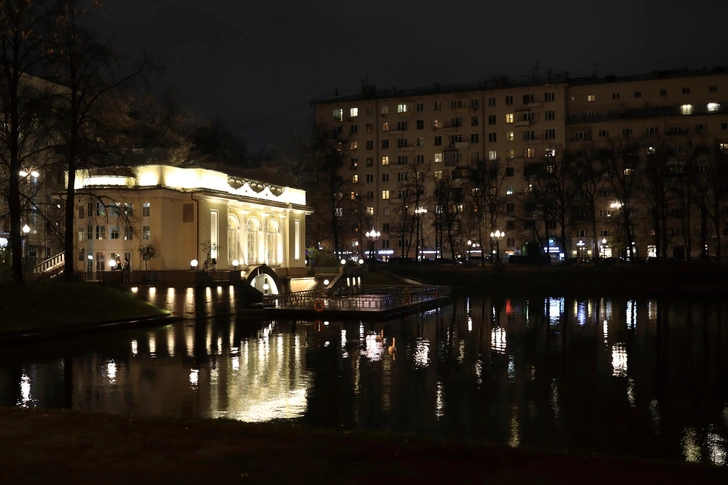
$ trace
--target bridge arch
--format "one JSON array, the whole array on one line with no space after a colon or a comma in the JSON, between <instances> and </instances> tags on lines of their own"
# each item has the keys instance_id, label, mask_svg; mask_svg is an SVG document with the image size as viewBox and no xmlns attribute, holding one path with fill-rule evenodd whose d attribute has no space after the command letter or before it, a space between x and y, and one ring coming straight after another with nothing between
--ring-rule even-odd
<instances>
[{"instance_id":1,"label":"bridge arch","mask_svg":"<svg viewBox=\"0 0 728 485\"><path fill-rule=\"evenodd\" d=\"M266 295L266 289L263 285L268 284L267 294L280 294L283 289L283 283L281 280L272 268L266 265L252 266L244 276L245 281L260 292Z\"/></svg>"}]
</instances>

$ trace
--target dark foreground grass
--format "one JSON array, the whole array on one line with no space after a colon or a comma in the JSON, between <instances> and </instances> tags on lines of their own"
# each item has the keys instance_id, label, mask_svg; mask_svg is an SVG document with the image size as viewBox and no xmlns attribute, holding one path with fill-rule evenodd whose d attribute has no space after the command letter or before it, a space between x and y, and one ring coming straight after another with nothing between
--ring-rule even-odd
<instances>
[{"instance_id":1,"label":"dark foreground grass","mask_svg":"<svg viewBox=\"0 0 728 485\"><path fill-rule=\"evenodd\" d=\"M45 283L29 283L22 285L6 284L0 285L0 334L22 331L30 331L119 320L133 319L149 316L166 314L166 312L122 290L91 283L74 283L49 282Z\"/></svg>"},{"instance_id":2,"label":"dark foreground grass","mask_svg":"<svg viewBox=\"0 0 728 485\"><path fill-rule=\"evenodd\" d=\"M202 483L283 484L311 483L332 484L410 483L427 484L616 484L707 484L728 483L728 468L619 459L591 455L538 453L470 443L438 441L387 434L317 430L284 425L252 425L224 420L169 421L63 411L25 410L0 408L0 474L2 483L44 484L48 483L91 484L198 484Z\"/></svg>"}]
</instances>

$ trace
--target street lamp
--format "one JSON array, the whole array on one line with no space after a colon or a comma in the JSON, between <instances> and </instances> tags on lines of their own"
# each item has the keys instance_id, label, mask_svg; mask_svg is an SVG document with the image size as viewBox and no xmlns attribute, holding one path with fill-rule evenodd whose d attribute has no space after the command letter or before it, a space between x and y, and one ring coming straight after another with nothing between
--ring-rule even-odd
<instances>
[{"instance_id":1,"label":"street lamp","mask_svg":"<svg viewBox=\"0 0 728 485\"><path fill-rule=\"evenodd\" d=\"M467 242L468 248L468 261L470 261L471 257L472 240L471 242L470 238Z\"/></svg>"},{"instance_id":2,"label":"street lamp","mask_svg":"<svg viewBox=\"0 0 728 485\"><path fill-rule=\"evenodd\" d=\"M605 246L607 243L607 242L606 238L603 238L601 242L602 243L601 252L601 257L604 258L605 256Z\"/></svg>"},{"instance_id":3,"label":"street lamp","mask_svg":"<svg viewBox=\"0 0 728 485\"><path fill-rule=\"evenodd\" d=\"M236 259L235 258L232 262L233 266L234 266L234 270L235 270L239 269L237 268L239 264L239 261Z\"/></svg>"},{"instance_id":4,"label":"street lamp","mask_svg":"<svg viewBox=\"0 0 728 485\"><path fill-rule=\"evenodd\" d=\"M199 263L197 259L192 259L190 263L190 267L192 271L196 270Z\"/></svg>"},{"instance_id":5,"label":"street lamp","mask_svg":"<svg viewBox=\"0 0 728 485\"><path fill-rule=\"evenodd\" d=\"M373 228L365 233L365 237L366 236L370 242L370 261L369 270L374 272L375 259L374 255L375 243L376 239L382 234Z\"/></svg>"},{"instance_id":6,"label":"street lamp","mask_svg":"<svg viewBox=\"0 0 728 485\"><path fill-rule=\"evenodd\" d=\"M423 258L422 254L421 254L424 250L424 248L420 249L421 247L421 239L425 239L422 237L422 223L421 219L422 215L427 213L427 208L419 207L414 210L417 226L416 224L417 239L415 247L415 260L422 260Z\"/></svg>"},{"instance_id":7,"label":"street lamp","mask_svg":"<svg viewBox=\"0 0 728 485\"><path fill-rule=\"evenodd\" d=\"M504 237L505 233L498 230L494 231L496 232L491 232L490 237L491 235L491 239L496 241L496 261L499 265L501 263L500 259L499 244L500 240Z\"/></svg>"},{"instance_id":8,"label":"street lamp","mask_svg":"<svg viewBox=\"0 0 728 485\"><path fill-rule=\"evenodd\" d=\"M24 267L26 272L28 269L28 252L29 240L28 235L30 231L30 227L26 224L22 227L23 237L23 249Z\"/></svg>"},{"instance_id":9,"label":"street lamp","mask_svg":"<svg viewBox=\"0 0 728 485\"><path fill-rule=\"evenodd\" d=\"M87 256L88 262L88 273L90 279L93 269L93 256L90 252Z\"/></svg>"}]
</instances>

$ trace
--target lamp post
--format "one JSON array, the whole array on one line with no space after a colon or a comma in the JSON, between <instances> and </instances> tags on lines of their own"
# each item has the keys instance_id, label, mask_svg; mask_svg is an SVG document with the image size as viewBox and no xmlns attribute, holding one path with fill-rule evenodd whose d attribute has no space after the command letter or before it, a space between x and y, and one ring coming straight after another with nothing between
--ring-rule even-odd
<instances>
[{"instance_id":1,"label":"lamp post","mask_svg":"<svg viewBox=\"0 0 728 485\"><path fill-rule=\"evenodd\" d=\"M196 270L199 263L197 259L192 259L190 263L190 268L193 272L194 271Z\"/></svg>"},{"instance_id":2,"label":"lamp post","mask_svg":"<svg viewBox=\"0 0 728 485\"><path fill-rule=\"evenodd\" d=\"M93 256L90 252L87 256L88 262L88 275L89 279L91 278L93 269Z\"/></svg>"},{"instance_id":3,"label":"lamp post","mask_svg":"<svg viewBox=\"0 0 728 485\"><path fill-rule=\"evenodd\" d=\"M468 263L471 259L471 255L472 241L469 239L467 242L468 248L467 252L468 250L467 256L468 254Z\"/></svg>"},{"instance_id":4,"label":"lamp post","mask_svg":"<svg viewBox=\"0 0 728 485\"><path fill-rule=\"evenodd\" d=\"M373 228L372 227L371 231L366 231L365 235L370 242L370 261L369 270L374 272L375 268L375 264L376 260L374 256L375 242L377 238L382 234Z\"/></svg>"},{"instance_id":5,"label":"lamp post","mask_svg":"<svg viewBox=\"0 0 728 485\"><path fill-rule=\"evenodd\" d=\"M601 250L601 257L604 258L605 256L605 247L607 243L607 242L606 238L603 238L601 242L602 243Z\"/></svg>"},{"instance_id":6,"label":"lamp post","mask_svg":"<svg viewBox=\"0 0 728 485\"><path fill-rule=\"evenodd\" d=\"M500 256L499 248L499 244L500 240L504 237L504 232L502 232L498 230L494 231L496 232L491 232L490 237L491 235L491 239L496 241L496 263L499 264L501 263Z\"/></svg>"},{"instance_id":7,"label":"lamp post","mask_svg":"<svg viewBox=\"0 0 728 485\"><path fill-rule=\"evenodd\" d=\"M423 259L422 253L424 248L421 249L422 229L422 224L421 220L422 214L427 214L427 209L422 207L415 208L416 225L417 239L415 247L415 259L419 261Z\"/></svg>"},{"instance_id":8,"label":"lamp post","mask_svg":"<svg viewBox=\"0 0 728 485\"><path fill-rule=\"evenodd\" d=\"M23 257L24 261L23 268L24 266L24 271L28 272L28 253L29 239L28 235L30 231L30 227L26 224L22 227L23 237Z\"/></svg>"}]
</instances>

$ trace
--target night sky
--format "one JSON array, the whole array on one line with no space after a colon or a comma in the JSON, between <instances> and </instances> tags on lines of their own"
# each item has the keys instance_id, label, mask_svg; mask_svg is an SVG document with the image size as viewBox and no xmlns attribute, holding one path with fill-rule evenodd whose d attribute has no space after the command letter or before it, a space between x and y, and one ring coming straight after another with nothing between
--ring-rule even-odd
<instances>
[{"instance_id":1,"label":"night sky","mask_svg":"<svg viewBox=\"0 0 728 485\"><path fill-rule=\"evenodd\" d=\"M337 87L341 95L357 93L365 77L379 88L408 87L475 81L503 73L515 78L531 75L538 60L540 73L569 71L571 75L644 73L656 69L709 67L728 64L724 23L728 13L728 2L721 0L618 0L486 1L376 0L355 2L323 0L302 1L188 0L105 0L102 8L94 14L94 23L103 37L114 36L118 50L130 54L145 51L167 67L163 82L179 89L187 103L203 116L221 115L234 131L247 139L250 151L258 151L281 141L286 131L304 133L313 116L310 100L332 96Z\"/></svg>"}]
</instances>

